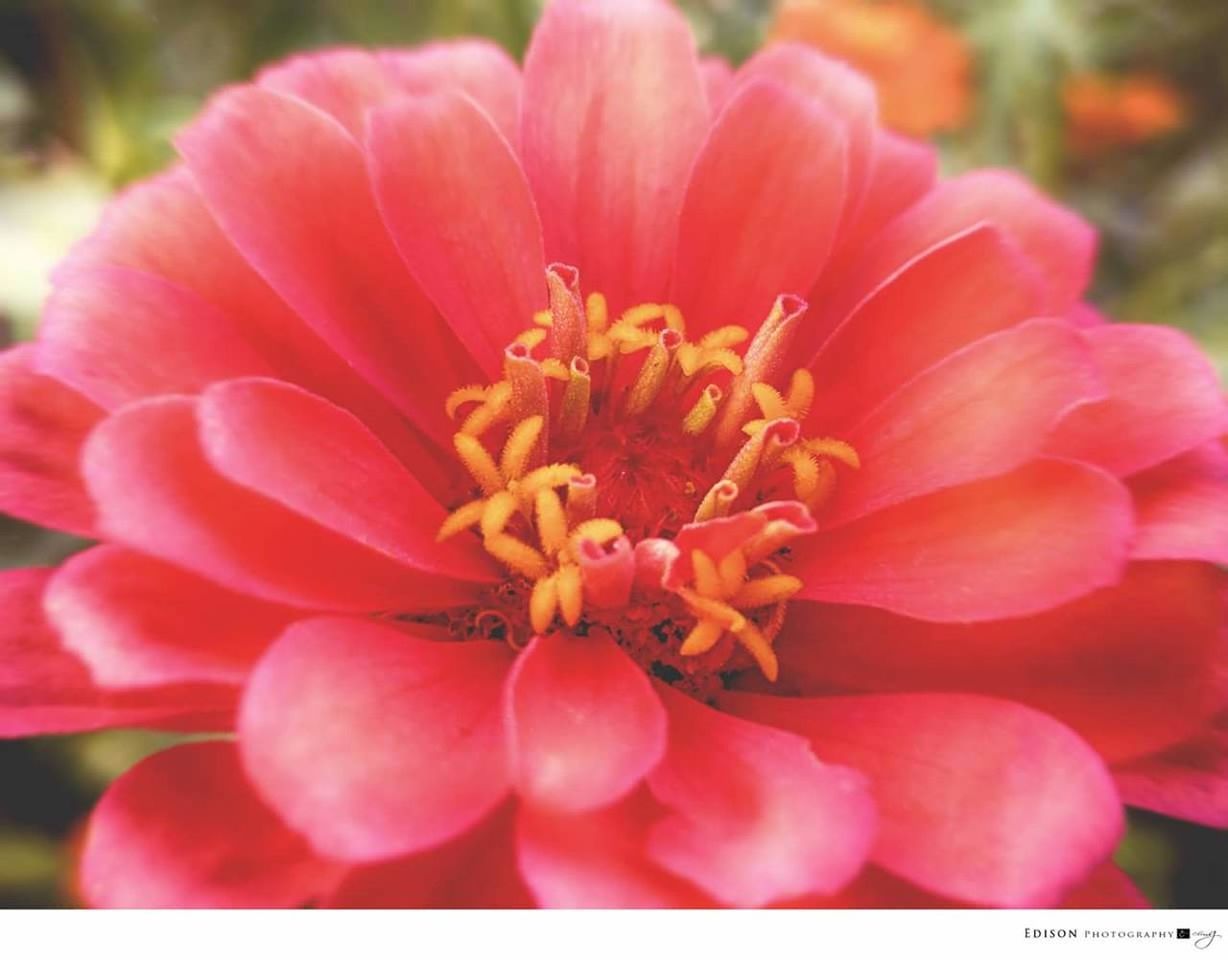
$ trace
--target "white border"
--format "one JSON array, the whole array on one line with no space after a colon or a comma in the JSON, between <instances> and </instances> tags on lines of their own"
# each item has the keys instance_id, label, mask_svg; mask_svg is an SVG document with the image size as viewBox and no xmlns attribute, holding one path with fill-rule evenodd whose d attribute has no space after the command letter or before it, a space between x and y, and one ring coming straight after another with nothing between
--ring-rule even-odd
<instances>
[{"instance_id":1,"label":"white border","mask_svg":"<svg viewBox=\"0 0 1228 960\"><path fill-rule=\"evenodd\" d=\"M490 960L524 957L536 960L723 960L840 960L851 957L1033 958L1080 957L1228 958L1228 911L546 911L30 911L0 911L0 957L16 960L69 957L84 960L315 960L410 960L457 957ZM1210 943L1176 939L1178 927L1220 934Z\"/></svg>"}]
</instances>

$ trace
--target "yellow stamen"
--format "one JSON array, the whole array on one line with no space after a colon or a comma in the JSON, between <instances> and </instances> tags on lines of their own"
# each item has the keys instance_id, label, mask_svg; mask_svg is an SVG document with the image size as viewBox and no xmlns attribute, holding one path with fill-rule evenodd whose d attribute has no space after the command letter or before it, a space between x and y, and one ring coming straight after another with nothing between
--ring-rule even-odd
<instances>
[{"instance_id":1,"label":"yellow stamen","mask_svg":"<svg viewBox=\"0 0 1228 960\"><path fill-rule=\"evenodd\" d=\"M508 534L501 534L484 541L484 548L497 560L502 563L512 571L532 580L536 580L549 575L550 568L545 557L539 552L527 544Z\"/></svg>"},{"instance_id":2,"label":"yellow stamen","mask_svg":"<svg viewBox=\"0 0 1228 960\"><path fill-rule=\"evenodd\" d=\"M456 434L453 439L456 452L462 464L485 494L491 495L503 489L505 484L498 467L489 453L476 438L465 434Z\"/></svg>"},{"instance_id":3,"label":"yellow stamen","mask_svg":"<svg viewBox=\"0 0 1228 960\"><path fill-rule=\"evenodd\" d=\"M530 505L534 503L538 491L543 489L564 487L583 474L580 468L572 464L556 463L537 468L526 475L518 484L517 491L524 503Z\"/></svg>"},{"instance_id":4,"label":"yellow stamen","mask_svg":"<svg viewBox=\"0 0 1228 960\"><path fill-rule=\"evenodd\" d=\"M534 415L522 421L513 429L504 446L500 463L502 475L507 480L518 480L524 475L544 430L544 418L540 415Z\"/></svg>"},{"instance_id":5,"label":"yellow stamen","mask_svg":"<svg viewBox=\"0 0 1228 960\"><path fill-rule=\"evenodd\" d=\"M778 391L768 384L761 382L752 385L751 390L754 399L762 414L762 418L769 421L790 416L786 401Z\"/></svg>"},{"instance_id":6,"label":"yellow stamen","mask_svg":"<svg viewBox=\"0 0 1228 960\"><path fill-rule=\"evenodd\" d=\"M796 422L788 419L772 421L770 425L744 442L726 469L722 479L735 483L742 490L748 490L751 482L762 467L770 467L782 450L797 439L798 428Z\"/></svg>"},{"instance_id":7,"label":"yellow stamen","mask_svg":"<svg viewBox=\"0 0 1228 960\"><path fill-rule=\"evenodd\" d=\"M535 633L544 634L549 628L554 619L558 606L558 596L557 581L555 575L548 575L541 578L536 581L533 587L530 599L530 622Z\"/></svg>"},{"instance_id":8,"label":"yellow stamen","mask_svg":"<svg viewBox=\"0 0 1228 960\"><path fill-rule=\"evenodd\" d=\"M551 264L547 270L547 284L552 322L550 333L550 354L559 360L565 371L575 356L583 356L586 350L587 322L584 312L584 303L579 290L579 273L575 268L560 264Z\"/></svg>"},{"instance_id":9,"label":"yellow stamen","mask_svg":"<svg viewBox=\"0 0 1228 960\"><path fill-rule=\"evenodd\" d=\"M566 381L569 377L569 367L560 360L551 357L541 361L541 366L543 374L547 379L552 379L558 381Z\"/></svg>"},{"instance_id":10,"label":"yellow stamen","mask_svg":"<svg viewBox=\"0 0 1228 960\"><path fill-rule=\"evenodd\" d=\"M697 549L692 551L692 562L694 573L695 589L701 596L712 599L724 599L723 583L715 563L704 551Z\"/></svg>"},{"instance_id":11,"label":"yellow stamen","mask_svg":"<svg viewBox=\"0 0 1228 960\"><path fill-rule=\"evenodd\" d=\"M771 612L766 623L761 625L761 631L768 643L773 643L783 626L788 606L784 601L776 605Z\"/></svg>"},{"instance_id":12,"label":"yellow stamen","mask_svg":"<svg viewBox=\"0 0 1228 960\"><path fill-rule=\"evenodd\" d=\"M533 323L538 326L545 328L551 327L553 323L553 319L549 309L544 309L535 312L533 316Z\"/></svg>"},{"instance_id":13,"label":"yellow stamen","mask_svg":"<svg viewBox=\"0 0 1228 960\"><path fill-rule=\"evenodd\" d=\"M717 350L726 349L736 346L749 338L749 333L745 327L734 325L728 325L716 329L704 335L698 342L698 347L702 350Z\"/></svg>"},{"instance_id":14,"label":"yellow stamen","mask_svg":"<svg viewBox=\"0 0 1228 960\"><path fill-rule=\"evenodd\" d=\"M544 461L547 447L547 431L544 427L549 411L549 396L545 377L540 365L529 355L527 350L518 344L513 344L505 350L504 357L505 376L511 387L511 397L509 405L509 413L512 420L517 423L538 415L543 418L543 428L527 463L527 467L535 467Z\"/></svg>"},{"instance_id":15,"label":"yellow stamen","mask_svg":"<svg viewBox=\"0 0 1228 960\"><path fill-rule=\"evenodd\" d=\"M625 411L627 416L638 416L650 407L660 391L670 367L672 356L679 343L679 333L667 330L659 335L657 341L652 347L628 395Z\"/></svg>"},{"instance_id":16,"label":"yellow stamen","mask_svg":"<svg viewBox=\"0 0 1228 960\"><path fill-rule=\"evenodd\" d=\"M585 521L593 519L596 513L596 478L591 474L584 474L569 481L567 485L567 494L566 511L569 527L574 527Z\"/></svg>"},{"instance_id":17,"label":"yellow stamen","mask_svg":"<svg viewBox=\"0 0 1228 960\"><path fill-rule=\"evenodd\" d=\"M652 330L644 330L628 325L620 323L614 326L609 333L609 337L617 347L617 356L626 355L650 348L657 342L658 334Z\"/></svg>"},{"instance_id":18,"label":"yellow stamen","mask_svg":"<svg viewBox=\"0 0 1228 960\"><path fill-rule=\"evenodd\" d=\"M803 441L804 447L812 454L837 460L854 469L860 469L860 459L855 449L846 442L830 438L816 438Z\"/></svg>"},{"instance_id":19,"label":"yellow stamen","mask_svg":"<svg viewBox=\"0 0 1228 960\"><path fill-rule=\"evenodd\" d=\"M535 507L538 533L542 548L550 557L556 554L566 545L568 528L564 507L557 493L552 489L543 489L537 493Z\"/></svg>"},{"instance_id":20,"label":"yellow stamen","mask_svg":"<svg viewBox=\"0 0 1228 960\"><path fill-rule=\"evenodd\" d=\"M720 622L700 619L684 640L679 650L680 654L684 656L696 656L708 652L719 642L725 631L724 627Z\"/></svg>"},{"instance_id":21,"label":"yellow stamen","mask_svg":"<svg viewBox=\"0 0 1228 960\"><path fill-rule=\"evenodd\" d=\"M746 619L740 612L725 602L705 597L693 590L686 588L679 588L677 593L686 603L693 614L702 619L709 619L722 624L724 628L735 632L745 625Z\"/></svg>"},{"instance_id":22,"label":"yellow stamen","mask_svg":"<svg viewBox=\"0 0 1228 960\"><path fill-rule=\"evenodd\" d=\"M588 328L591 333L600 333L606 331L608 324L608 306L605 296L599 292L593 292L586 297L586 310L588 321Z\"/></svg>"},{"instance_id":23,"label":"yellow stamen","mask_svg":"<svg viewBox=\"0 0 1228 960\"><path fill-rule=\"evenodd\" d=\"M640 327L650 322L664 318L665 307L655 303L643 303L625 310L619 319L618 323L634 327Z\"/></svg>"},{"instance_id":24,"label":"yellow stamen","mask_svg":"<svg viewBox=\"0 0 1228 960\"><path fill-rule=\"evenodd\" d=\"M460 407L468 403L481 403L486 401L490 386L469 385L453 391L449 394L445 402L445 411L448 418L454 420Z\"/></svg>"},{"instance_id":25,"label":"yellow stamen","mask_svg":"<svg viewBox=\"0 0 1228 960\"><path fill-rule=\"evenodd\" d=\"M569 626L575 626L579 621L583 608L583 588L580 568L572 563L561 567L556 578L556 587L560 610L564 620Z\"/></svg>"},{"instance_id":26,"label":"yellow stamen","mask_svg":"<svg viewBox=\"0 0 1228 960\"><path fill-rule=\"evenodd\" d=\"M768 522L759 533L743 544L742 550L745 555L747 564L752 567L766 559L798 535L798 529L788 520L779 519Z\"/></svg>"},{"instance_id":27,"label":"yellow stamen","mask_svg":"<svg viewBox=\"0 0 1228 960\"><path fill-rule=\"evenodd\" d=\"M480 521L486 508L486 500L479 499L465 504L448 515L437 534L437 542L441 542L471 527Z\"/></svg>"},{"instance_id":28,"label":"yellow stamen","mask_svg":"<svg viewBox=\"0 0 1228 960\"><path fill-rule=\"evenodd\" d=\"M813 509L826 502L835 490L837 479L836 470L829 460L824 459L819 461L819 470L814 489L805 502Z\"/></svg>"},{"instance_id":29,"label":"yellow stamen","mask_svg":"<svg viewBox=\"0 0 1228 960\"><path fill-rule=\"evenodd\" d=\"M511 519L517 513L518 505L515 495L505 490L497 493L487 500L480 520L480 529L483 539L488 540L503 533Z\"/></svg>"},{"instance_id":30,"label":"yellow stamen","mask_svg":"<svg viewBox=\"0 0 1228 960\"><path fill-rule=\"evenodd\" d=\"M786 404L791 416L800 421L806 420L813 402L815 391L815 386L813 377L807 369L799 368L792 373Z\"/></svg>"},{"instance_id":31,"label":"yellow stamen","mask_svg":"<svg viewBox=\"0 0 1228 960\"><path fill-rule=\"evenodd\" d=\"M560 410L558 432L560 440L566 442L574 440L581 434L587 421L591 400L591 377L588 361L576 356L571 362L567 384L564 390Z\"/></svg>"},{"instance_id":32,"label":"yellow stamen","mask_svg":"<svg viewBox=\"0 0 1228 960\"><path fill-rule=\"evenodd\" d=\"M743 360L735 351L725 348L708 350L690 343L680 345L676 355L680 371L688 381L695 377L720 370L726 371L736 376L743 372Z\"/></svg>"},{"instance_id":33,"label":"yellow stamen","mask_svg":"<svg viewBox=\"0 0 1228 960\"><path fill-rule=\"evenodd\" d=\"M484 403L472 411L462 424L459 432L472 436L480 436L493 425L508 417L511 395L511 387L507 382L501 381L492 386Z\"/></svg>"},{"instance_id":34,"label":"yellow stamen","mask_svg":"<svg viewBox=\"0 0 1228 960\"><path fill-rule=\"evenodd\" d=\"M615 520L607 518L595 518L581 523L572 530L569 540L569 549L573 556L578 554L579 543L584 540L591 540L603 547L623 534L622 526Z\"/></svg>"},{"instance_id":35,"label":"yellow stamen","mask_svg":"<svg viewBox=\"0 0 1228 960\"><path fill-rule=\"evenodd\" d=\"M732 630L740 643L752 656L763 674L769 681L773 682L777 679L779 671L778 660L769 642L754 624L747 621L741 629Z\"/></svg>"},{"instance_id":36,"label":"yellow stamen","mask_svg":"<svg viewBox=\"0 0 1228 960\"><path fill-rule=\"evenodd\" d=\"M709 384L702 391L692 407L683 419L683 432L689 435L697 436L703 433L711 423L715 416L718 409L722 394L720 388L714 384Z\"/></svg>"},{"instance_id":37,"label":"yellow stamen","mask_svg":"<svg viewBox=\"0 0 1228 960\"><path fill-rule=\"evenodd\" d=\"M712 486L704 498L696 512L694 522L701 522L712 519L727 516L741 492L737 484L727 480L721 480Z\"/></svg>"},{"instance_id":38,"label":"yellow stamen","mask_svg":"<svg viewBox=\"0 0 1228 960\"><path fill-rule=\"evenodd\" d=\"M548 335L548 331L541 327L537 327L528 329L516 336L514 342L522 345L531 350L535 348L545 341Z\"/></svg>"},{"instance_id":39,"label":"yellow stamen","mask_svg":"<svg viewBox=\"0 0 1228 960\"><path fill-rule=\"evenodd\" d=\"M592 363L605 359L614 353L614 344L610 337L604 334L590 334L587 352L587 359Z\"/></svg>"},{"instance_id":40,"label":"yellow stamen","mask_svg":"<svg viewBox=\"0 0 1228 960\"><path fill-rule=\"evenodd\" d=\"M722 594L727 597L734 595L741 589L746 578L747 566L745 557L741 550L731 550L720 563L719 571L722 587Z\"/></svg>"},{"instance_id":41,"label":"yellow stamen","mask_svg":"<svg viewBox=\"0 0 1228 960\"><path fill-rule=\"evenodd\" d=\"M783 574L775 574L745 583L731 600L732 605L742 609L766 606L789 599L801 589L803 583L796 577Z\"/></svg>"},{"instance_id":42,"label":"yellow stamen","mask_svg":"<svg viewBox=\"0 0 1228 960\"><path fill-rule=\"evenodd\" d=\"M716 440L719 446L728 447L735 442L754 402L752 389L755 384L776 381L788 356L788 350L806 308L805 302L790 296L779 296L745 353L742 373L734 378L717 429Z\"/></svg>"},{"instance_id":43,"label":"yellow stamen","mask_svg":"<svg viewBox=\"0 0 1228 960\"><path fill-rule=\"evenodd\" d=\"M821 465L815 456L799 446L793 446L782 453L782 460L789 465L793 472L794 491L799 501L809 503L818 489Z\"/></svg>"}]
</instances>

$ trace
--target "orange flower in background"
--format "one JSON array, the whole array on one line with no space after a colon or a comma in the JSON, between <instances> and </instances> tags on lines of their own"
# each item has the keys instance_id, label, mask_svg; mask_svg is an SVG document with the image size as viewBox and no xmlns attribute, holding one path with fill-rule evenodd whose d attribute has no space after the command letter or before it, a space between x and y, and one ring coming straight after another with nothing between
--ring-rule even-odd
<instances>
[{"instance_id":1,"label":"orange flower in background","mask_svg":"<svg viewBox=\"0 0 1228 960\"><path fill-rule=\"evenodd\" d=\"M970 52L961 34L933 17L923 6L909 1L877 3L864 0L786 0L780 6L770 33L771 39L805 42L866 72L876 86L884 124L903 133L922 137L941 131L957 129L965 123L970 105Z\"/></svg>"},{"instance_id":2,"label":"orange flower in background","mask_svg":"<svg viewBox=\"0 0 1228 960\"><path fill-rule=\"evenodd\" d=\"M1073 75L1064 86L1063 98L1067 119L1067 139L1073 152L1084 155L1097 154L1116 147L1138 144L1164 136L1184 126L1187 118L1186 105L1179 91L1161 77L1144 74L1129 74L1117 77L1095 73Z\"/></svg>"}]
</instances>

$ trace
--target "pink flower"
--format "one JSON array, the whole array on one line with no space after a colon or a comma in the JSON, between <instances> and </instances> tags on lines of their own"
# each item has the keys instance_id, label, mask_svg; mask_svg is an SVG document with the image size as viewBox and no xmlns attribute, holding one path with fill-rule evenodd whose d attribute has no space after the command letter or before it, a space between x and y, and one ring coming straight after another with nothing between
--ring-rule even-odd
<instances>
[{"instance_id":1,"label":"pink flower","mask_svg":"<svg viewBox=\"0 0 1228 960\"><path fill-rule=\"evenodd\" d=\"M546 12L521 70L483 42L298 57L218 96L177 142L183 165L128 191L60 270L38 342L3 355L0 504L16 515L103 541L56 569L7 573L0 728L10 736L131 725L234 734L157 753L116 781L93 814L80 867L84 899L97 906L398 905L1138 904L1138 894L1107 861L1122 831L1122 800L1204 822L1226 824L1222 664L1227 501L1224 397L1204 357L1178 332L1105 323L1080 302L1093 263L1093 231L1008 172L984 172L936 183L931 151L880 130L867 81L805 47L775 46L737 71L698 61L685 22L664 3L557 0Z\"/></svg>"}]
</instances>

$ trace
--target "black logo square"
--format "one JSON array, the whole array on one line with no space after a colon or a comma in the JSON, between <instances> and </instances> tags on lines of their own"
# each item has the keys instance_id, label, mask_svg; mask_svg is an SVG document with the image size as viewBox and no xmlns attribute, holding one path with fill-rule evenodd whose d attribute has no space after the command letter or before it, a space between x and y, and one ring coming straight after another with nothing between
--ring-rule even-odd
<instances>
[{"instance_id":1,"label":"black logo square","mask_svg":"<svg viewBox=\"0 0 1228 960\"><path fill-rule=\"evenodd\" d=\"M1190 939L1191 933L1190 928L1178 928L1176 932L1176 939Z\"/></svg>"}]
</instances>

